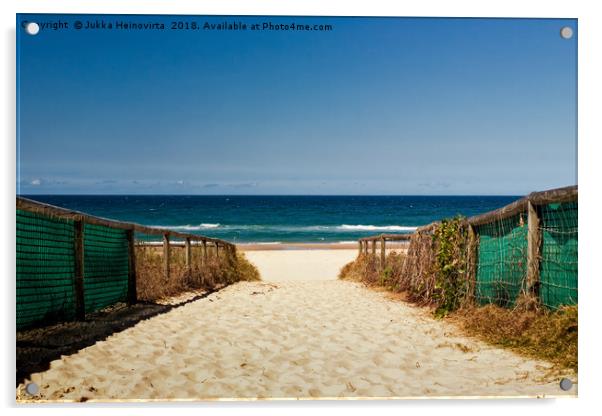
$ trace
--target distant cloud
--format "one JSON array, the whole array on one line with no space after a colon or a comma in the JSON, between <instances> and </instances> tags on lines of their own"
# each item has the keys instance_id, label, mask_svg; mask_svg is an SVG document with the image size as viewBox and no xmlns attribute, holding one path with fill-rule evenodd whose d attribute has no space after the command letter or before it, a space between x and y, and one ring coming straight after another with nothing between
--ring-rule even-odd
<instances>
[{"instance_id":1,"label":"distant cloud","mask_svg":"<svg viewBox=\"0 0 602 416\"><path fill-rule=\"evenodd\" d=\"M176 183L179 185L183 185L184 183L184 181L182 180L178 180Z\"/></svg>"},{"instance_id":2,"label":"distant cloud","mask_svg":"<svg viewBox=\"0 0 602 416\"><path fill-rule=\"evenodd\" d=\"M258 186L259 185L255 182L249 182L247 183L242 183L230 184L229 186L233 188L250 188Z\"/></svg>"},{"instance_id":3,"label":"distant cloud","mask_svg":"<svg viewBox=\"0 0 602 416\"><path fill-rule=\"evenodd\" d=\"M451 187L451 183L447 182L422 182L424 183L419 183L418 186L422 188L429 188L434 189L449 188Z\"/></svg>"},{"instance_id":4,"label":"distant cloud","mask_svg":"<svg viewBox=\"0 0 602 416\"><path fill-rule=\"evenodd\" d=\"M44 178L45 179L39 178L35 178L31 180L23 180L19 181L19 184L24 185L34 186L36 187L40 186L51 187L58 185L66 185L70 182L65 180L52 179Z\"/></svg>"},{"instance_id":5,"label":"distant cloud","mask_svg":"<svg viewBox=\"0 0 602 416\"><path fill-rule=\"evenodd\" d=\"M220 184L218 183L209 183L202 186L202 188L208 189L213 188L223 187L240 189L257 187L259 183L255 182L243 182L241 183Z\"/></svg>"}]
</instances>

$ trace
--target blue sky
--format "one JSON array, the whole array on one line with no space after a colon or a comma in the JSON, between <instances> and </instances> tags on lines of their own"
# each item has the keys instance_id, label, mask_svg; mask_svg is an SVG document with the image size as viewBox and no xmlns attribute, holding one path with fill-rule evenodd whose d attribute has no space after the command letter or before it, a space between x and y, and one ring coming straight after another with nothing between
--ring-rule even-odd
<instances>
[{"instance_id":1,"label":"blue sky","mask_svg":"<svg viewBox=\"0 0 602 416\"><path fill-rule=\"evenodd\" d=\"M17 19L42 22L68 21L69 30L42 29L36 37L25 34L18 21L18 139L17 190L24 194L519 194L576 183L576 110L577 22L573 19L486 19L246 17L22 15ZM242 31L170 30L171 21L221 22L331 24L333 31ZM163 22L166 30L74 30L74 21ZM562 26L571 26L576 36L564 40L559 33Z\"/></svg>"}]
</instances>

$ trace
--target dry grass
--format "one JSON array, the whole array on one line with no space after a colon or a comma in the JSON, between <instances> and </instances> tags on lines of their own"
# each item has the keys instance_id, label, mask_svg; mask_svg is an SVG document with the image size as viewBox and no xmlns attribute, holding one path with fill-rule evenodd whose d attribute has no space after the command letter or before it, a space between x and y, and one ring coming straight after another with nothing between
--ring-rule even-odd
<instances>
[{"instance_id":1,"label":"dry grass","mask_svg":"<svg viewBox=\"0 0 602 416\"><path fill-rule=\"evenodd\" d=\"M378 267L379 261L375 256L365 255L361 254L354 261L344 265L339 274L338 278L347 280L360 281L369 284L378 281L377 274L378 276Z\"/></svg>"},{"instance_id":2,"label":"dry grass","mask_svg":"<svg viewBox=\"0 0 602 416\"><path fill-rule=\"evenodd\" d=\"M405 255L401 253L393 251L386 255L386 268L382 269L380 263L380 257L375 255L361 255L357 257L355 261L349 263L344 266L339 273L339 278L348 280L359 281L370 286L381 286L392 290L395 289L395 284L404 259Z\"/></svg>"},{"instance_id":3,"label":"dry grass","mask_svg":"<svg viewBox=\"0 0 602 416\"><path fill-rule=\"evenodd\" d=\"M421 305L434 304L434 296L436 279L434 267L436 246L431 235L420 233L415 233L411 237L407 252L403 253L393 252L388 254L386 258L386 268L381 270L379 256L367 255L362 254L354 261L344 266L339 273L339 278L349 280L360 281L371 286L383 286L394 292L404 292L406 297Z\"/></svg>"},{"instance_id":4,"label":"dry grass","mask_svg":"<svg viewBox=\"0 0 602 416\"><path fill-rule=\"evenodd\" d=\"M569 369L577 371L578 359L578 317L577 306L567 306L555 311L551 311L544 308L525 308L519 306L513 309L508 309L491 304L484 306L463 307L448 317L468 334L496 345L512 349L517 352L530 357L547 360L555 365L557 369Z\"/></svg>"},{"instance_id":5,"label":"dry grass","mask_svg":"<svg viewBox=\"0 0 602 416\"><path fill-rule=\"evenodd\" d=\"M339 273L339 278L361 282L370 286L382 286L394 292L404 292L404 296L421 305L432 304L433 300L432 295L435 284L435 278L429 261L434 258L431 236L423 235L413 235L407 253L397 252L392 252L386 255L386 268L381 269L379 256L361 254L356 260L345 265Z\"/></svg>"},{"instance_id":6,"label":"dry grass","mask_svg":"<svg viewBox=\"0 0 602 416\"><path fill-rule=\"evenodd\" d=\"M396 284L397 289L403 291L407 291L411 299L416 302L422 304L431 304L433 301L433 294L435 290L435 285L436 279L434 267L435 261L435 247L432 236L428 234L416 233L411 236L409 247L406 256L406 261L402 264Z\"/></svg>"},{"instance_id":7,"label":"dry grass","mask_svg":"<svg viewBox=\"0 0 602 416\"><path fill-rule=\"evenodd\" d=\"M187 269L185 262L185 251L183 247L170 247L170 278L166 280L164 272L162 247L152 246L137 246L136 252L137 289L138 300L150 301L176 295L186 291L198 289L210 289L219 284L227 284L243 280L260 280L259 272L245 257L243 253L237 252L235 257L227 255L221 250L219 257L215 256L215 250L209 250L207 261L203 265L201 247L192 246L191 251L191 270Z\"/></svg>"}]
</instances>

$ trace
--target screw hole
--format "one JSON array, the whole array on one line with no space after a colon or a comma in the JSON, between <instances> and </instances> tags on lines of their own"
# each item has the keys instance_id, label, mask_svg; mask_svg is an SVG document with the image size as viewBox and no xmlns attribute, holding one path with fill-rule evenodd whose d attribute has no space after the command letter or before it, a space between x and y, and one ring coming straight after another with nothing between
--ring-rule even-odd
<instances>
[{"instance_id":1,"label":"screw hole","mask_svg":"<svg viewBox=\"0 0 602 416\"><path fill-rule=\"evenodd\" d=\"M573 31L571 27L566 26L562 28L560 32L561 37L565 39L571 39L573 36Z\"/></svg>"}]
</instances>

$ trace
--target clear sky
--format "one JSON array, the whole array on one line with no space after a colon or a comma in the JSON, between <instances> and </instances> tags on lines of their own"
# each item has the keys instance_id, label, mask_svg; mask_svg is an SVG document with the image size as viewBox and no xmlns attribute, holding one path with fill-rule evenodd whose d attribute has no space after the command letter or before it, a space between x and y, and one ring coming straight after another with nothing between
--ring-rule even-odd
<instances>
[{"instance_id":1,"label":"clear sky","mask_svg":"<svg viewBox=\"0 0 602 416\"><path fill-rule=\"evenodd\" d=\"M576 118L577 21L573 19L490 19L245 17L20 15L21 21L68 22L69 29L44 28L35 36L27 35L17 23L18 128L17 190L24 194L385 194L521 194L577 183ZM173 21L217 24L221 22L331 24L332 31L263 31L170 30ZM163 22L166 30L74 29L74 23L101 20L108 22ZM574 38L561 38L560 28L572 26Z\"/></svg>"}]
</instances>

